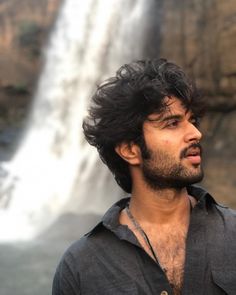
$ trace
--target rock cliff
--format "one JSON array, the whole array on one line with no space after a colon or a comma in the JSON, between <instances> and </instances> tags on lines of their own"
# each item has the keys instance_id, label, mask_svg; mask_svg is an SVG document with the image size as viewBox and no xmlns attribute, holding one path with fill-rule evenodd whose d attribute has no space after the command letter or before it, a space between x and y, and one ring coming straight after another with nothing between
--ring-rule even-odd
<instances>
[{"instance_id":1,"label":"rock cliff","mask_svg":"<svg viewBox=\"0 0 236 295\"><path fill-rule=\"evenodd\" d=\"M182 65L189 74L195 79L205 98L209 107L209 111L207 116L202 125L202 130L205 135L204 143L205 149L205 176L204 184L218 200L236 207L236 139L236 62L234 50L236 46L236 3L232 0L227 1L213 0L185 0L181 1L169 0L165 1L159 0L159 7L162 11L162 17L160 55L171 59Z\"/></svg>"},{"instance_id":2,"label":"rock cliff","mask_svg":"<svg viewBox=\"0 0 236 295\"><path fill-rule=\"evenodd\" d=\"M42 62L43 50L43 46L56 16L61 0L20 0L0 0L0 147L7 147L8 150L13 148L12 142L14 142L19 134L27 112ZM5 151L2 148L2 153Z\"/></svg>"}]
</instances>

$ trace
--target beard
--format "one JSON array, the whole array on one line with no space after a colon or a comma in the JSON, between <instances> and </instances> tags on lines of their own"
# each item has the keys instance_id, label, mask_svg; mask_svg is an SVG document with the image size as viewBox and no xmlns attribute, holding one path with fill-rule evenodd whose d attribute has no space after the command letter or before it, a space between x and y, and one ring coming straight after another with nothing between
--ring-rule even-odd
<instances>
[{"instance_id":1,"label":"beard","mask_svg":"<svg viewBox=\"0 0 236 295\"><path fill-rule=\"evenodd\" d=\"M198 147L202 151L201 145L197 143L191 145L187 148L181 151L180 156L180 160L178 163L176 160L171 154L166 151L157 150L154 152L145 147L145 150L142 151L143 159L143 163L142 170L144 179L147 185L154 190L167 189L167 188L176 189L181 189L189 185L200 182L204 176L203 170L200 164L189 167L185 166L181 163L181 159L185 159L184 158L189 148L194 147Z\"/></svg>"}]
</instances>

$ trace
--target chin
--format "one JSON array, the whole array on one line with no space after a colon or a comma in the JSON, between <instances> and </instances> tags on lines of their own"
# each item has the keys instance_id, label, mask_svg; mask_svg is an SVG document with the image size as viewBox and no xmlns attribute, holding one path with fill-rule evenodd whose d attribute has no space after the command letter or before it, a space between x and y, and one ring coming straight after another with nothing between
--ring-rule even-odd
<instances>
[{"instance_id":1,"label":"chin","mask_svg":"<svg viewBox=\"0 0 236 295\"><path fill-rule=\"evenodd\" d=\"M201 182L203 180L204 176L204 174L202 170L198 173L199 174L193 175L191 177L190 176L188 180L186 179L187 182L189 182L189 185Z\"/></svg>"},{"instance_id":2,"label":"chin","mask_svg":"<svg viewBox=\"0 0 236 295\"><path fill-rule=\"evenodd\" d=\"M193 184L195 184L201 182L204 176L202 170L200 173L193 175L189 175L170 177L158 177L154 178L146 177L145 180L146 184L154 190L165 189L181 189Z\"/></svg>"}]
</instances>

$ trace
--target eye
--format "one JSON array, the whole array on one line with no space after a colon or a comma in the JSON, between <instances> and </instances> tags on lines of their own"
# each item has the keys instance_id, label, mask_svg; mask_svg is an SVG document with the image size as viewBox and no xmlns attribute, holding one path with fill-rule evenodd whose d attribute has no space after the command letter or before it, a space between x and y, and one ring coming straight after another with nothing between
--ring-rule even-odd
<instances>
[{"instance_id":1,"label":"eye","mask_svg":"<svg viewBox=\"0 0 236 295\"><path fill-rule=\"evenodd\" d=\"M170 128L174 128L178 126L180 122L180 121L176 119L173 119L167 122L165 127Z\"/></svg>"}]
</instances>

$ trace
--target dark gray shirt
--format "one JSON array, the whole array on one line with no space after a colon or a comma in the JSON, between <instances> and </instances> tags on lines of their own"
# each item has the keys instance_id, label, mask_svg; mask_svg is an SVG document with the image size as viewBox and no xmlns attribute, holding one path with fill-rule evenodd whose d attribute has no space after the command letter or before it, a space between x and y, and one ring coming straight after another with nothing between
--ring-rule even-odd
<instances>
[{"instance_id":1,"label":"dark gray shirt","mask_svg":"<svg viewBox=\"0 0 236 295\"><path fill-rule=\"evenodd\" d=\"M101 221L94 229L72 245L65 253L56 271L53 284L53 295L76 295L81 294L85 295L98 294L104 295L133 294L160 294L173 295L172 289L165 274L158 264L143 250L135 236L128 227L119 224L119 213L126 205L129 198L121 200L110 208ZM236 212L226 207L217 204L211 196L201 188L192 186L188 188L190 195L194 196L198 202L192 211L186 244L186 256L184 274L184 279L182 295L213 295L227 294L236 295Z\"/></svg>"}]
</instances>

